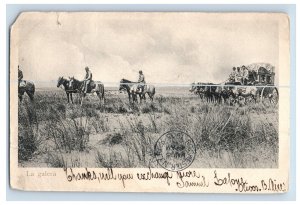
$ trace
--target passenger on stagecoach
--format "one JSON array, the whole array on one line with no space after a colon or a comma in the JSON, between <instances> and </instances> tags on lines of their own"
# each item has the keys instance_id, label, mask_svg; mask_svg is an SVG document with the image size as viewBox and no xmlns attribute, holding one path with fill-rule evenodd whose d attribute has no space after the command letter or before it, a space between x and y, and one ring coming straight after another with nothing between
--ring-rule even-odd
<instances>
[{"instance_id":1,"label":"passenger on stagecoach","mask_svg":"<svg viewBox=\"0 0 300 205\"><path fill-rule=\"evenodd\" d=\"M20 82L21 82L23 78L23 74L22 69L21 71L19 64L18 66L18 86L20 86Z\"/></svg>"},{"instance_id":2,"label":"passenger on stagecoach","mask_svg":"<svg viewBox=\"0 0 300 205\"><path fill-rule=\"evenodd\" d=\"M247 68L245 68L247 67L243 65L242 68L242 83L243 85L247 85L249 77L249 73Z\"/></svg>"},{"instance_id":3,"label":"passenger on stagecoach","mask_svg":"<svg viewBox=\"0 0 300 205\"><path fill-rule=\"evenodd\" d=\"M236 78L235 79L235 83L243 84L242 83L242 73L239 66L238 68L237 66Z\"/></svg>"},{"instance_id":4,"label":"passenger on stagecoach","mask_svg":"<svg viewBox=\"0 0 300 205\"><path fill-rule=\"evenodd\" d=\"M92 80L92 74L89 68L86 66L85 69L86 73L85 77L83 81L84 81L84 85L82 89L82 90L86 95L88 87L90 83Z\"/></svg>"},{"instance_id":5,"label":"passenger on stagecoach","mask_svg":"<svg viewBox=\"0 0 300 205\"><path fill-rule=\"evenodd\" d=\"M236 67L231 68L233 69L229 76L229 81L233 83L235 82L236 76Z\"/></svg>"},{"instance_id":6,"label":"passenger on stagecoach","mask_svg":"<svg viewBox=\"0 0 300 205\"><path fill-rule=\"evenodd\" d=\"M139 71L138 86L138 90L139 92L143 92L144 88L146 81L145 83L145 78L143 74L142 70Z\"/></svg>"}]
</instances>

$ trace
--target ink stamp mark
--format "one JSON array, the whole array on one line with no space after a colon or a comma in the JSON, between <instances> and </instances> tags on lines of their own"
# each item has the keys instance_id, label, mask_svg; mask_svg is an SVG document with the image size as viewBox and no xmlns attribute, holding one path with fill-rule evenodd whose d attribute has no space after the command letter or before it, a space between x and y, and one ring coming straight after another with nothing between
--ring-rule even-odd
<instances>
[{"instance_id":1,"label":"ink stamp mark","mask_svg":"<svg viewBox=\"0 0 300 205\"><path fill-rule=\"evenodd\" d=\"M154 149L155 156L157 161L160 166L169 171L180 171L185 169L189 167L193 162L195 158L196 152L196 148L195 144L193 140L187 133L180 131L176 130L172 130L165 133L159 138L155 144Z\"/></svg>"}]
</instances>

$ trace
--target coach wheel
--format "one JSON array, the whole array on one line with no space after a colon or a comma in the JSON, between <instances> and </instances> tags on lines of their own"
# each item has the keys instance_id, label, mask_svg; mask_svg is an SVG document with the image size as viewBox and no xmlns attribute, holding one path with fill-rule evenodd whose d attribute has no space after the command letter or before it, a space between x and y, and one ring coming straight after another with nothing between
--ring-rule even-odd
<instances>
[{"instance_id":1,"label":"coach wheel","mask_svg":"<svg viewBox=\"0 0 300 205\"><path fill-rule=\"evenodd\" d=\"M261 102L265 105L277 105L279 99L279 95L278 90L276 87L265 87L262 89L261 96Z\"/></svg>"}]
</instances>

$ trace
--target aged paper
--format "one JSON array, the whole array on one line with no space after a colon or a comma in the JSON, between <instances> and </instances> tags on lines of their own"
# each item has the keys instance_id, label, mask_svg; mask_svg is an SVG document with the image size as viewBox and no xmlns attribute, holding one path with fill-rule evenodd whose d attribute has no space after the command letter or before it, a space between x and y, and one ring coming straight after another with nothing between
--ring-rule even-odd
<instances>
[{"instance_id":1,"label":"aged paper","mask_svg":"<svg viewBox=\"0 0 300 205\"><path fill-rule=\"evenodd\" d=\"M13 189L43 191L150 192L235 193L283 193L289 191L290 92L289 17L282 13L217 13L175 12L27 12L21 13L11 28L10 39L10 184Z\"/></svg>"}]
</instances>

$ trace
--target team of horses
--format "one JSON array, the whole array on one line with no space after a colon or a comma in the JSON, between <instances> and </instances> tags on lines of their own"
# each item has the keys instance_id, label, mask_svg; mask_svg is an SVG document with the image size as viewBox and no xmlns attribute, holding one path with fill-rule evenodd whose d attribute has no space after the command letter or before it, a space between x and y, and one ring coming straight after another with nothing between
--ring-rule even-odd
<instances>
[{"instance_id":1,"label":"team of horses","mask_svg":"<svg viewBox=\"0 0 300 205\"><path fill-rule=\"evenodd\" d=\"M201 100L206 100L207 102L218 103L227 103L232 104L237 102L242 103L246 103L250 101L255 103L258 99L258 90L256 87L246 86L242 86L239 84L228 82L221 84L206 83L202 83L198 82L199 83L192 83L191 88L189 91L199 96Z\"/></svg>"}]
</instances>

